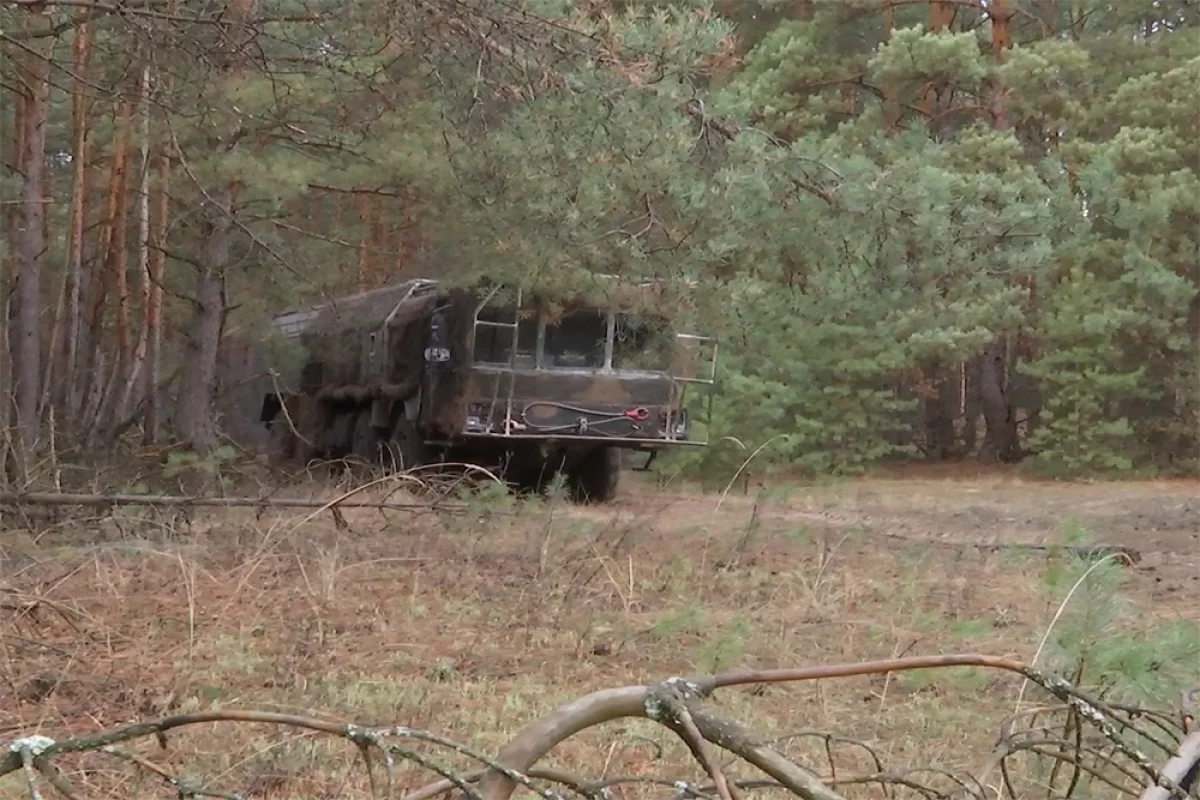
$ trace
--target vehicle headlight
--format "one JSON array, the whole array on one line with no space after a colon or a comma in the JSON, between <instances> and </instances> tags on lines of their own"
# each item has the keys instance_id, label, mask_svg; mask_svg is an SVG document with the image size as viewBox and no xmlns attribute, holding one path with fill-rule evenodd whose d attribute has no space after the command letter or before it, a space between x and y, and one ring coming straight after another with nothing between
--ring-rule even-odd
<instances>
[{"instance_id":1,"label":"vehicle headlight","mask_svg":"<svg viewBox=\"0 0 1200 800\"><path fill-rule=\"evenodd\" d=\"M688 414L686 410L678 410L680 411L670 412L664 411L661 418L662 436L674 438L685 438L690 428L690 422Z\"/></svg>"},{"instance_id":2,"label":"vehicle headlight","mask_svg":"<svg viewBox=\"0 0 1200 800\"><path fill-rule=\"evenodd\" d=\"M681 410L674 420L674 426L673 435L679 438L683 438L687 435L690 425L690 420L686 410Z\"/></svg>"}]
</instances>

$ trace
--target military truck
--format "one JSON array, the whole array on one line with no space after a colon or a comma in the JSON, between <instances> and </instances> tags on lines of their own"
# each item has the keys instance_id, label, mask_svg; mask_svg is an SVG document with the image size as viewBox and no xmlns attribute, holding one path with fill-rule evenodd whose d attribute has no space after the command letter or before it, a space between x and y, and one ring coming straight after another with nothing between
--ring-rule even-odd
<instances>
[{"instance_id":1,"label":"military truck","mask_svg":"<svg viewBox=\"0 0 1200 800\"><path fill-rule=\"evenodd\" d=\"M272 369L273 385L262 401L260 421L269 427L271 448L277 461L294 462L351 457L397 469L452 463L476 465L498 471L508 483L525 490L539 491L560 471L573 498L580 502L607 502L615 496L624 451L646 451L648 464L664 448L707 445L694 435L689 403L699 399L708 414L716 369L717 343L712 337L674 332L666 312L664 284L614 285L550 296L499 285L443 286L436 280L416 279L283 314L272 321L283 341L299 345L291 367Z\"/></svg>"}]
</instances>

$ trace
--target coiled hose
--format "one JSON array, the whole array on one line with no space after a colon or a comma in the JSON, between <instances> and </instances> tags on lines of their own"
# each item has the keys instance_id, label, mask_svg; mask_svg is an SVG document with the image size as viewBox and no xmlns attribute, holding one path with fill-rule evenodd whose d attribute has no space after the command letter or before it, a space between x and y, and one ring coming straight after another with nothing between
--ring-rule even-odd
<instances>
[{"instance_id":1,"label":"coiled hose","mask_svg":"<svg viewBox=\"0 0 1200 800\"><path fill-rule=\"evenodd\" d=\"M552 401L534 401L524 406L520 413L520 421L530 429L546 432L577 430L581 432L594 432L599 435L610 436L623 435L600 429L599 426L621 421L631 422L631 430L625 436L641 430L640 422L644 422L650 418L650 410L642 406L615 412L593 409ZM527 414L530 408L544 406L585 415L572 424L562 425L544 425L529 421ZM588 417L600 417L593 421Z\"/></svg>"}]
</instances>

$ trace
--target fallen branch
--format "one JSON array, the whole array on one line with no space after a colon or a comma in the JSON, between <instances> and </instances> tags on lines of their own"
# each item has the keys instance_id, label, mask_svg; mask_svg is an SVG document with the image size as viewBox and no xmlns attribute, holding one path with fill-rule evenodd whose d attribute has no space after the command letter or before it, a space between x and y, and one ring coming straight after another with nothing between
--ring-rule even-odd
<instances>
[{"instance_id":1,"label":"fallen branch","mask_svg":"<svg viewBox=\"0 0 1200 800\"><path fill-rule=\"evenodd\" d=\"M1055 553L1065 553L1077 558L1088 560L1116 556L1130 566L1141 562L1141 553L1137 549L1122 545L1097 544L1093 545L1064 545L1023 542L986 542L969 540L938 539L923 537L916 537L887 532L881 533L888 538L916 544L925 544L961 548L972 548L984 551L1025 551L1050 554Z\"/></svg>"},{"instance_id":2,"label":"fallen branch","mask_svg":"<svg viewBox=\"0 0 1200 800\"><path fill-rule=\"evenodd\" d=\"M1161 783L1174 784L1193 795L1200 786L1200 730L1188 735L1181 744L1175 754L1162 769L1162 775L1166 780L1150 787L1141 795L1140 800L1171 800L1181 795L1173 795L1169 788L1164 787Z\"/></svg>"},{"instance_id":3,"label":"fallen branch","mask_svg":"<svg viewBox=\"0 0 1200 800\"><path fill-rule=\"evenodd\" d=\"M882 674L920 669L956 667L979 667L1003 670L1025 677L1076 710L1106 738L1122 756L1128 759L1155 783L1177 790L1176 782L1163 775L1145 754L1125 742L1114 722L1116 718L1114 711L1057 676L1047 676L1017 660L977 654L951 654L809 667L762 670L741 670L689 680L683 683L700 698L706 696L716 689L751 684L792 682ZM653 718L655 686L632 686L619 689L601 690L563 706L525 729L502 750L496 759L518 773L526 771L561 742L589 728L618 719L633 717ZM486 800L509 800L516 785L504 775L492 770L480 780L479 794ZM829 788L810 785L806 796L837 796ZM787 784L777 773L771 776Z\"/></svg>"},{"instance_id":4,"label":"fallen branch","mask_svg":"<svg viewBox=\"0 0 1200 800\"><path fill-rule=\"evenodd\" d=\"M771 748L757 742L753 732L734 721L718 717L694 708L692 716L703 737L750 763L777 781L794 794L806 800L843 800L843 796L831 788L816 775L801 767Z\"/></svg>"},{"instance_id":5,"label":"fallen branch","mask_svg":"<svg viewBox=\"0 0 1200 800\"><path fill-rule=\"evenodd\" d=\"M112 507L121 506L248 508L299 508L320 509L328 507L420 511L447 513L462 513L466 511L466 505L446 505L442 504L383 502L270 497L193 497L176 495L106 494L108 495L33 492L25 493L0 492L0 505Z\"/></svg>"},{"instance_id":6,"label":"fallen branch","mask_svg":"<svg viewBox=\"0 0 1200 800\"><path fill-rule=\"evenodd\" d=\"M565 705L527 727L498 754L497 760L520 772L526 771L563 741L587 729L622 718L648 717L647 704L653 686L630 686L595 692ZM953 655L907 658L791 669L733 671L719 675L697 678L686 682L702 697L719 688L759 683L789 682L880 674L889 672L927 668L962 666L990 667L1024 675L1031 671L1026 665L1010 659L974 654ZM498 772L489 772L480 782L480 793L485 800L508 800L516 785Z\"/></svg>"},{"instance_id":7,"label":"fallen branch","mask_svg":"<svg viewBox=\"0 0 1200 800\"><path fill-rule=\"evenodd\" d=\"M735 800L732 788L707 745L708 741L715 741L712 736L706 735L699 730L693 715L697 710L695 701L700 697L687 684L680 681L668 681L654 688L648 698L648 712L652 718L671 729L678 735L712 779L720 800ZM842 800L835 797L822 800ZM813 798L803 795L808 800Z\"/></svg>"},{"instance_id":8,"label":"fallen branch","mask_svg":"<svg viewBox=\"0 0 1200 800\"><path fill-rule=\"evenodd\" d=\"M1012 551L1050 554L1064 553L1087 561L1114 555L1129 566L1141 562L1141 552L1135 548L1124 545L1103 543L1076 545L1049 543L1010 541L986 541L974 539L940 538L881 530L873 523L867 535L877 535L905 543L950 548L974 549L986 552ZM861 527L869 521L858 515L835 514L827 512L799 512L799 517L816 523L841 527L856 526Z\"/></svg>"},{"instance_id":9,"label":"fallen branch","mask_svg":"<svg viewBox=\"0 0 1200 800\"><path fill-rule=\"evenodd\" d=\"M974 667L997 669L1022 676L1042 687L1109 740L1113 753L1101 752L1093 742L1067 742L1060 737L1024 742L1017 748L1055 761L1073 763L1112 786L1101 767L1117 768L1128 781L1144 776L1142 800L1172 800L1190 795L1200 760L1200 732L1188 735L1175 753L1156 744L1164 759L1173 754L1165 769L1121 736L1134 731L1128 715L1087 695L1059 677L1045 675L1016 660L977 654L955 654L785 669L739 670L687 680L675 677L656 684L606 690L590 694L560 708L525 729L494 757L430 732L402 726L372 728L277 712L224 710L172 716L58 741L42 736L19 737L0 752L0 777L22 770L32 797L39 797L39 778L66 796L79 798L54 760L71 753L97 752L120 758L154 774L185 795L231 798L237 796L181 780L147 759L115 748L122 743L153 736L165 748L168 731L206 723L259 723L304 729L347 740L361 751L374 796L392 796L396 765L403 760L435 773L444 780L406 795L405 800L430 799L452 787L471 800L507 800L519 784L546 800L558 800L559 796L532 783L539 779L558 783L592 800L605 797L604 782L591 782L555 771L530 769L554 747L581 731L625 716L651 719L678 733L713 780L713 789L724 800L738 797L740 787L763 784L728 779L707 746L711 742L774 779L765 785L782 787L802 800L843 800L834 786L873 783L903 787L935 798L946 793L913 779L920 771L944 776L972 797L983 798L984 789L975 781L938 770L919 768L888 773L876 757L872 776L838 777L831 753L829 775L823 776L789 759L740 723L706 712L700 702L718 688L870 675L929 668ZM484 770L459 774L401 743L407 739L442 747L480 763ZM387 776L386 788L375 784L372 754L381 753ZM677 780L669 785L693 798L717 800L702 790ZM1095 766L1081 764L1085 755L1095 758ZM1139 790L1125 790L1131 798Z\"/></svg>"}]
</instances>

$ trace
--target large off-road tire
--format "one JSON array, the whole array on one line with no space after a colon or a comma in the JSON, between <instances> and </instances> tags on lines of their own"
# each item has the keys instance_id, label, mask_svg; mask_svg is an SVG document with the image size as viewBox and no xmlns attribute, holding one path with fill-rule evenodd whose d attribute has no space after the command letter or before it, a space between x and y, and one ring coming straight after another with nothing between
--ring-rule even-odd
<instances>
[{"instance_id":1,"label":"large off-road tire","mask_svg":"<svg viewBox=\"0 0 1200 800\"><path fill-rule=\"evenodd\" d=\"M568 472L568 482L573 500L578 503L589 504L610 502L616 497L621 467L620 448L608 446L601 446L589 453Z\"/></svg>"},{"instance_id":2,"label":"large off-road tire","mask_svg":"<svg viewBox=\"0 0 1200 800\"><path fill-rule=\"evenodd\" d=\"M387 470L400 472L429 463L430 454L415 422L401 414L394 424L390 435L380 446L382 463Z\"/></svg>"},{"instance_id":3,"label":"large off-road tire","mask_svg":"<svg viewBox=\"0 0 1200 800\"><path fill-rule=\"evenodd\" d=\"M270 423L267 451L268 463L275 468L283 468L294 465L298 440L287 418L281 411Z\"/></svg>"},{"instance_id":4,"label":"large off-road tire","mask_svg":"<svg viewBox=\"0 0 1200 800\"><path fill-rule=\"evenodd\" d=\"M380 432L371 423L371 407L365 407L358 410L355 415L350 451L350 455L369 464L375 464L379 462L380 456L381 439Z\"/></svg>"},{"instance_id":5,"label":"large off-road tire","mask_svg":"<svg viewBox=\"0 0 1200 800\"><path fill-rule=\"evenodd\" d=\"M339 409L330 412L327 418L326 427L323 433L323 456L330 459L337 459L344 458L352 453L357 416L355 411Z\"/></svg>"},{"instance_id":6,"label":"large off-road tire","mask_svg":"<svg viewBox=\"0 0 1200 800\"><path fill-rule=\"evenodd\" d=\"M306 430L310 429L312 425L306 425L306 419L301 415L306 411L311 411L304 399L292 397L286 401L286 406L279 409L269 425L267 448L268 463L275 469L305 468L313 456L313 445L297 433L297 429Z\"/></svg>"},{"instance_id":7,"label":"large off-road tire","mask_svg":"<svg viewBox=\"0 0 1200 800\"><path fill-rule=\"evenodd\" d=\"M527 448L516 448L507 453L499 473L504 481L510 485L519 495L536 495L544 493L561 466L561 459L547 459L535 450Z\"/></svg>"}]
</instances>

